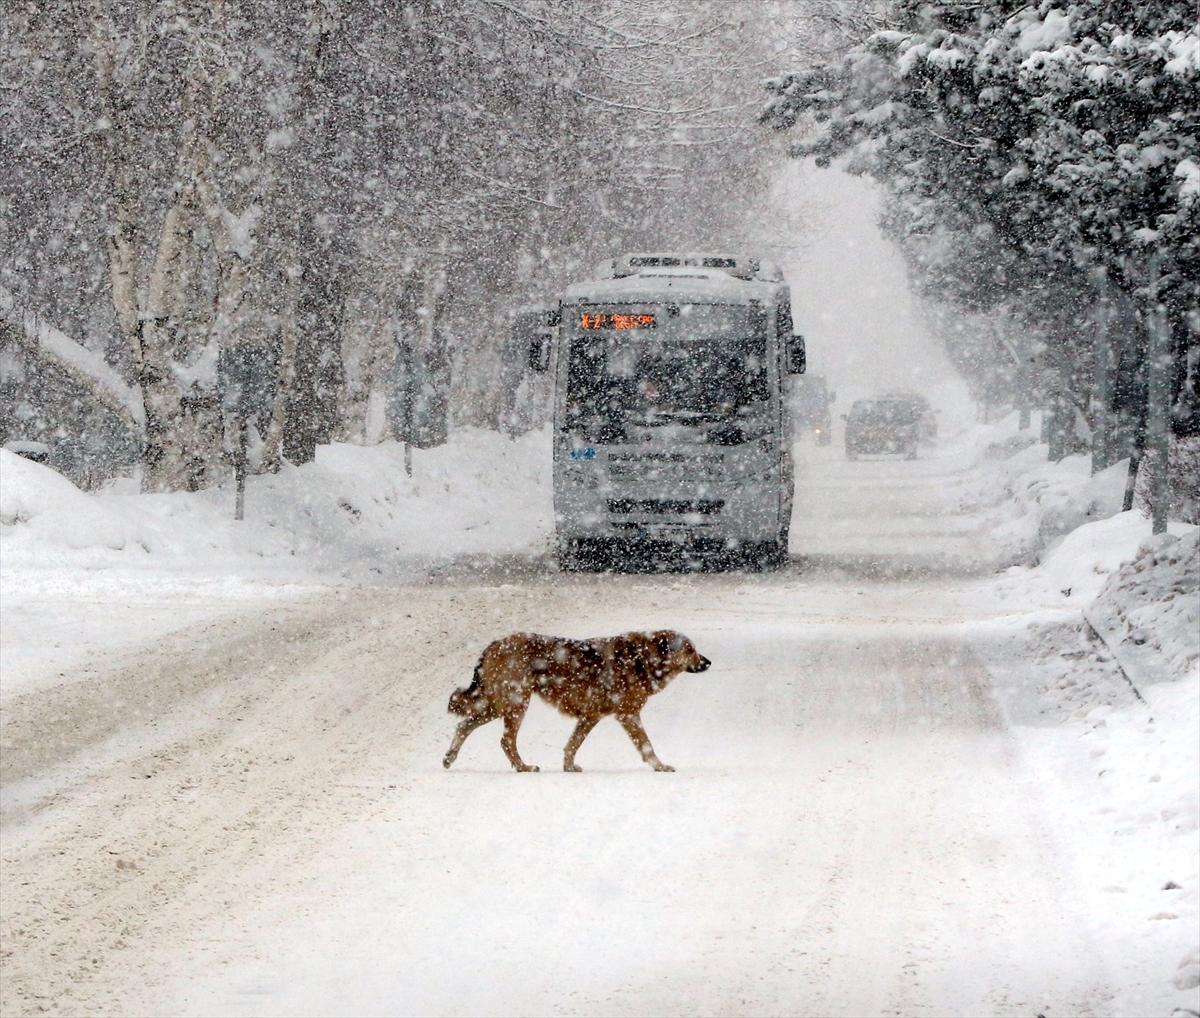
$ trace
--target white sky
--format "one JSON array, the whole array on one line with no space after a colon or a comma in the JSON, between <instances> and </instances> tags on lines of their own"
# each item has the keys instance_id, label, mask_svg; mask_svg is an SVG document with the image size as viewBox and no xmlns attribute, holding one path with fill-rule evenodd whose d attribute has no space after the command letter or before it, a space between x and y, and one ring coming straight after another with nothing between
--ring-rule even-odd
<instances>
[{"instance_id":1,"label":"white sky","mask_svg":"<svg viewBox=\"0 0 1200 1018\"><path fill-rule=\"evenodd\" d=\"M808 162L789 164L777 187L776 200L790 209L799 208L802 227L793 255L782 266L792 289L795 325L807 337L809 371L826 376L838 393L837 412L845 412L854 398L894 387L923 392L944 415L942 422L974 420L974 410L965 386L945 356L940 340L933 335L920 302L910 291L902 257L894 245L883 237L877 225L880 195L874 182L833 169L820 169Z\"/></svg>"}]
</instances>

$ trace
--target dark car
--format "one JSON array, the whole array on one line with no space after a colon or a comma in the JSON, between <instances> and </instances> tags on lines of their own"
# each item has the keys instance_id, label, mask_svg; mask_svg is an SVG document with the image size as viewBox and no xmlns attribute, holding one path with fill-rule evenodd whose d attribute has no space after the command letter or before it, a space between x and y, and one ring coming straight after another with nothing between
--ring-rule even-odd
<instances>
[{"instance_id":1,"label":"dark car","mask_svg":"<svg viewBox=\"0 0 1200 1018\"><path fill-rule=\"evenodd\" d=\"M916 459L920 437L921 410L910 399L876 398L856 400L845 420L845 445L847 458L852 460L861 454L902 454L908 459Z\"/></svg>"},{"instance_id":2,"label":"dark car","mask_svg":"<svg viewBox=\"0 0 1200 1018\"><path fill-rule=\"evenodd\" d=\"M897 390L881 394L878 398L888 400L905 401L911 404L918 416L918 437L921 445L935 445L938 433L938 423L935 411L925 396L911 391Z\"/></svg>"}]
</instances>

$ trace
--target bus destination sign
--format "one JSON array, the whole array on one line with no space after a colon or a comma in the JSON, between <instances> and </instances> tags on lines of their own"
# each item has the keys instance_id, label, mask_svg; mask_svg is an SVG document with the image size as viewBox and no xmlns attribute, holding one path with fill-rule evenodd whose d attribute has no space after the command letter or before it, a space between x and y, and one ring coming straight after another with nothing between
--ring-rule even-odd
<instances>
[{"instance_id":1,"label":"bus destination sign","mask_svg":"<svg viewBox=\"0 0 1200 1018\"><path fill-rule=\"evenodd\" d=\"M654 314L640 313L593 313L589 312L580 314L580 329L585 330L615 329L620 330L651 329L656 327L656 319Z\"/></svg>"}]
</instances>

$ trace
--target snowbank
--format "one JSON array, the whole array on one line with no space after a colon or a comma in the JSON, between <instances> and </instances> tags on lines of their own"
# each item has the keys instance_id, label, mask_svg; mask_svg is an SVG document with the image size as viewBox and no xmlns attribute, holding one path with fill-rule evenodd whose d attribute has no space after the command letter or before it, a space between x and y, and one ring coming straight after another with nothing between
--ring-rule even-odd
<instances>
[{"instance_id":1,"label":"snowbank","mask_svg":"<svg viewBox=\"0 0 1200 1018\"><path fill-rule=\"evenodd\" d=\"M1022 511L1006 537L1042 559L1036 567L1010 569L1001 582L1013 602L1039 605L982 650L1023 755L1034 771L1047 777L1038 787L1057 841L1093 899L1087 911L1090 937L1103 950L1119 994L1109 1007L1116 1014L1194 1013L1200 1003L1200 962L1195 931L1200 927L1200 800L1196 779L1200 763L1200 528L1173 522L1167 535L1152 536L1150 522L1137 510L1082 524L1056 539L1056 530L1089 514L1112 509L1125 464L1091 477L1083 460L1043 465L1022 449L1004 461L1008 489Z\"/></svg>"},{"instance_id":2,"label":"snowbank","mask_svg":"<svg viewBox=\"0 0 1200 1018\"><path fill-rule=\"evenodd\" d=\"M228 487L200 493L136 494L131 482L116 483L100 494L85 494L53 470L0 450L0 537L5 569L58 567L81 570L112 569L284 579L365 579L410 571L434 559L459 554L536 552L547 546L550 520L549 433L537 431L515 440L482 429L462 429L440 448L413 451L414 477L405 476L402 447L393 443L369 447L335 444L318 448L316 462L249 479L244 522L233 521L233 493Z\"/></svg>"},{"instance_id":3,"label":"snowbank","mask_svg":"<svg viewBox=\"0 0 1200 1018\"><path fill-rule=\"evenodd\" d=\"M1112 574L1137 558L1147 544L1158 546L1175 542L1176 538L1195 534L1196 528L1180 523L1170 523L1168 535L1158 538L1152 536L1151 522L1138 511L1123 512L1077 527L1056 543L1045 556L1037 572L1050 587L1078 600L1089 601L1097 596Z\"/></svg>"},{"instance_id":4,"label":"snowbank","mask_svg":"<svg viewBox=\"0 0 1200 1018\"><path fill-rule=\"evenodd\" d=\"M1015 431L1015 415L994 426L980 429L975 440L984 445L981 454L981 474L975 496L978 505L991 505L987 528L1001 559L1014 563L1038 563L1055 541L1086 523L1107 518L1120 511L1128 463L1121 461L1093 476L1088 455L1070 456L1056 463L1046 460L1046 446L1038 442L1032 428L1024 432Z\"/></svg>"},{"instance_id":5,"label":"snowbank","mask_svg":"<svg viewBox=\"0 0 1200 1018\"><path fill-rule=\"evenodd\" d=\"M1200 928L1200 876L1196 848L1200 830L1200 809L1195 775L1200 771L1200 680L1195 677L1143 687L1143 704L1115 674L1112 660L1082 635L1073 648L1060 633L1059 650L1040 664L1050 698L1058 695L1073 714L1057 723L1014 728L1022 755L1033 770L1046 778L1037 786L1065 860L1092 901L1086 911L1090 937L1104 951L1112 985L1121 989L1107 1009L1114 1014L1193 1014L1200 1002L1196 931Z\"/></svg>"},{"instance_id":6,"label":"snowbank","mask_svg":"<svg viewBox=\"0 0 1200 1018\"><path fill-rule=\"evenodd\" d=\"M100 493L84 493L52 469L0 449L0 697L15 695L39 684L68 680L113 666L118 656L192 625L309 594L329 583L388 581L423 574L431 564L460 554L529 555L548 550L551 519L549 432L531 433L515 441L484 430L462 429L442 448L413 451L413 478L405 475L401 445L362 447L338 444L319 448L315 463L248 480L245 521L233 520L233 493L229 488L195 493L139 494L133 481L116 482Z\"/></svg>"}]
</instances>

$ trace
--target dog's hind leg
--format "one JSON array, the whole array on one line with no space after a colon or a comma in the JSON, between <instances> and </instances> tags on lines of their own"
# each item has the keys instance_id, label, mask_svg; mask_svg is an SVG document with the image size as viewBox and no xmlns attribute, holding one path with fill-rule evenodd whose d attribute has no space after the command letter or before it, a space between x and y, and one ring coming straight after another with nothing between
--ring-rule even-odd
<instances>
[{"instance_id":1,"label":"dog's hind leg","mask_svg":"<svg viewBox=\"0 0 1200 1018\"><path fill-rule=\"evenodd\" d=\"M538 767L525 764L521 758L517 749L517 735L529 703L528 697L525 700L515 705L504 714L504 733L501 739L501 745L512 766L519 772L538 771Z\"/></svg>"},{"instance_id":2,"label":"dog's hind leg","mask_svg":"<svg viewBox=\"0 0 1200 1018\"><path fill-rule=\"evenodd\" d=\"M645 762L653 766L656 771L674 771L673 767L665 764L658 758L637 714L623 716L618 715L617 719L630 737Z\"/></svg>"},{"instance_id":3,"label":"dog's hind leg","mask_svg":"<svg viewBox=\"0 0 1200 1018\"><path fill-rule=\"evenodd\" d=\"M461 748L467 737L477 728L495 719L497 715L492 712L466 718L458 724L450 746L443 760L443 766L448 769L456 759Z\"/></svg>"},{"instance_id":4,"label":"dog's hind leg","mask_svg":"<svg viewBox=\"0 0 1200 1018\"><path fill-rule=\"evenodd\" d=\"M576 753L590 732L598 722L599 717L583 717L578 720L577 724L564 749L564 771L571 772L578 772L582 769L575 764L574 759Z\"/></svg>"}]
</instances>

